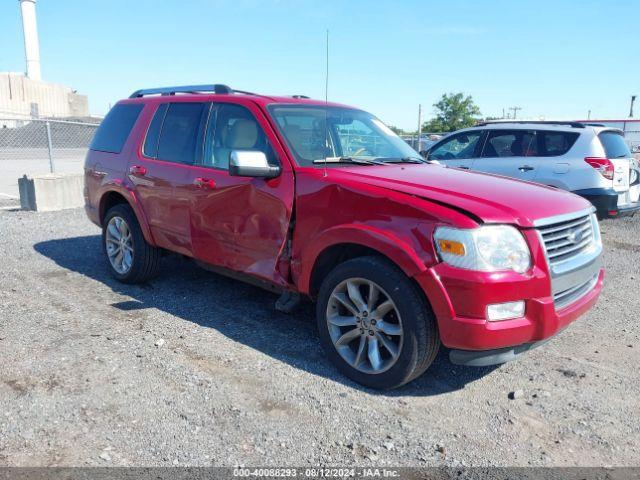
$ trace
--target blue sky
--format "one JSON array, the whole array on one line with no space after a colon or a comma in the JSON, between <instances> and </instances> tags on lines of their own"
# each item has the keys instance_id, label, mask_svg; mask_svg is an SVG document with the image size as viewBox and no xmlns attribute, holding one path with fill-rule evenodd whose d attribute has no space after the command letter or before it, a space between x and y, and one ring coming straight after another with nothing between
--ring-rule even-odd
<instances>
[{"instance_id":1,"label":"blue sky","mask_svg":"<svg viewBox=\"0 0 640 480\"><path fill-rule=\"evenodd\" d=\"M37 0L43 79L68 85L89 96L91 113L104 114L110 104L142 87L197 83L226 83L235 88L274 94L301 94L324 98L325 29L330 29L330 64L329 99L368 109L387 123L413 130L417 121L417 103L422 103L427 117L433 114L432 104L444 93L461 91L472 95L484 115L499 116L503 107L520 106L519 117L584 118L591 109L593 118L627 117L630 94L640 94L640 11L636 0L536 1L484 0L480 1L290 0L261 1L255 0L127 0ZM24 71L24 57L18 0L4 0L0 6L0 71Z\"/></svg>"}]
</instances>

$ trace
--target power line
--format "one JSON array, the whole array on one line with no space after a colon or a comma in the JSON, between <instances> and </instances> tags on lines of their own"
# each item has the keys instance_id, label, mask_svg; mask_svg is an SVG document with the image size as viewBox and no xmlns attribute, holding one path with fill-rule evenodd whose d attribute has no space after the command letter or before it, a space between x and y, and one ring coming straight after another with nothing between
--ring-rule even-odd
<instances>
[{"instance_id":1,"label":"power line","mask_svg":"<svg viewBox=\"0 0 640 480\"><path fill-rule=\"evenodd\" d=\"M515 119L517 118L517 112L521 110L522 110L522 108L518 106L512 106L514 107L509 107L508 110L510 110L514 113L513 114L512 118Z\"/></svg>"}]
</instances>

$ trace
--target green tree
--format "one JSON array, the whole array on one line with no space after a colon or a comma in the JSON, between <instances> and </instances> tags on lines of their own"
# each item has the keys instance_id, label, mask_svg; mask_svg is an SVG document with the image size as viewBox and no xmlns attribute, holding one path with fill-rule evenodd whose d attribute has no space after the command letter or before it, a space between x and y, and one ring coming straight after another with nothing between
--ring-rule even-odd
<instances>
[{"instance_id":1,"label":"green tree","mask_svg":"<svg viewBox=\"0 0 640 480\"><path fill-rule=\"evenodd\" d=\"M398 127L392 125L388 125L388 128L398 135L403 135L407 133L402 129Z\"/></svg>"},{"instance_id":2,"label":"green tree","mask_svg":"<svg viewBox=\"0 0 640 480\"><path fill-rule=\"evenodd\" d=\"M444 94L441 98L434 106L436 110L436 117L423 124L423 131L432 133L449 132L474 125L478 120L481 115L479 108L475 104L471 96L466 96L462 93L452 93L448 94Z\"/></svg>"}]
</instances>

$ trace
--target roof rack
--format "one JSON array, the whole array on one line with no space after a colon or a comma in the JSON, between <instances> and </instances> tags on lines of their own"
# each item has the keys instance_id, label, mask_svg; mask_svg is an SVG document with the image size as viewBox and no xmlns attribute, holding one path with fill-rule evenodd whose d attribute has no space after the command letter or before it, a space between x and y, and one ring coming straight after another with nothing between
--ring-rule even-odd
<instances>
[{"instance_id":1,"label":"roof rack","mask_svg":"<svg viewBox=\"0 0 640 480\"><path fill-rule=\"evenodd\" d=\"M178 93L204 93L227 94L237 93L252 94L249 92L239 91L233 90L226 85L220 84L213 84L209 85L195 85L179 86L142 89L136 91L131 94L129 98L139 98L148 95L174 95Z\"/></svg>"},{"instance_id":2,"label":"roof rack","mask_svg":"<svg viewBox=\"0 0 640 480\"><path fill-rule=\"evenodd\" d=\"M515 124L537 124L560 125L565 125L570 126L576 128L585 128L585 123L572 121L538 121L530 120L532 121L520 120L510 120L504 119L506 120L484 121L475 125L478 126L484 126L494 124L508 123Z\"/></svg>"}]
</instances>

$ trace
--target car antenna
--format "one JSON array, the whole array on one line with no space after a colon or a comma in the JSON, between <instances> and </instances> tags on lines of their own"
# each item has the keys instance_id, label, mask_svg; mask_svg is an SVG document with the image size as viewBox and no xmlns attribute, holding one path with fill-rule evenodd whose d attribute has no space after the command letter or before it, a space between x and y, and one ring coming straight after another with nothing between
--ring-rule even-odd
<instances>
[{"instance_id":1,"label":"car antenna","mask_svg":"<svg viewBox=\"0 0 640 480\"><path fill-rule=\"evenodd\" d=\"M325 144L324 163L324 167L323 176L327 178L327 157L329 146L328 118L328 92L329 70L329 29L326 29L326 58L325 81Z\"/></svg>"}]
</instances>

